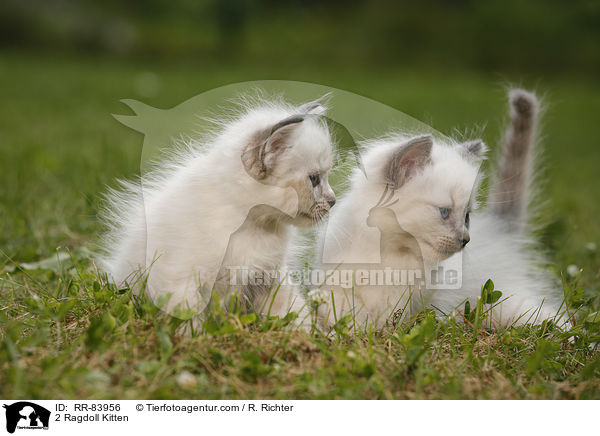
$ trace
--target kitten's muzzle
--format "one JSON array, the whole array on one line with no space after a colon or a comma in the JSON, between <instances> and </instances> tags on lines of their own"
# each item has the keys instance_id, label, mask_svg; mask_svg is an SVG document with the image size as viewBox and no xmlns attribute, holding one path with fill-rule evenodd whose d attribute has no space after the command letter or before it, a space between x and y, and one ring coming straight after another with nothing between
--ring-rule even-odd
<instances>
[{"instance_id":1,"label":"kitten's muzzle","mask_svg":"<svg viewBox=\"0 0 600 436\"><path fill-rule=\"evenodd\" d=\"M336 202L335 198L315 203L311 208L310 215L318 220L322 219L326 215Z\"/></svg>"},{"instance_id":2,"label":"kitten's muzzle","mask_svg":"<svg viewBox=\"0 0 600 436\"><path fill-rule=\"evenodd\" d=\"M450 235L439 238L435 247L439 254L443 256L448 257L460 251L467 245L470 240L469 232L459 232L458 234Z\"/></svg>"}]
</instances>

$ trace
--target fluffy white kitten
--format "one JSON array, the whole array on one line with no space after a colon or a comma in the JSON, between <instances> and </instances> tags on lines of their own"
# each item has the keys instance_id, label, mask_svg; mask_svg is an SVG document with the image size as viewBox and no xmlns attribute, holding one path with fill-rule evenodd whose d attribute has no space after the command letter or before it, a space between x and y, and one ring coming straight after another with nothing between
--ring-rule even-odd
<instances>
[{"instance_id":1,"label":"fluffy white kitten","mask_svg":"<svg viewBox=\"0 0 600 436\"><path fill-rule=\"evenodd\" d=\"M560 292L554 280L541 266L543 260L532 244L525 225L538 104L534 95L515 89L510 95L512 120L502 151L499 168L492 184L489 210L471 215L479 185L479 167L487 149L480 140L463 143L444 143L430 136L411 137L393 136L365 143L364 171L356 170L352 176L350 189L330 216L327 226L320 234L317 268L324 270L353 271L355 283L353 287L324 283L320 288L328 301L319 307L319 320L326 325L350 313L358 324L372 323L379 327L392 317L405 316L430 304L444 314L449 314L469 300L474 305L486 280L491 278L507 299L494 308L492 322L507 325L514 323L537 322L556 315L560 306ZM439 289L417 278L431 277L431 272L437 270L449 271L462 266L462 285L457 289ZM364 279L369 270L405 270L416 273L415 280L396 284L374 282L374 276Z\"/></svg>"},{"instance_id":2,"label":"fluffy white kitten","mask_svg":"<svg viewBox=\"0 0 600 436\"><path fill-rule=\"evenodd\" d=\"M140 179L139 184L122 182L123 189L109 193L105 217L110 229L105 238L105 253L98 261L119 286L143 283L147 275L146 288L152 298L170 295L166 309L189 308L200 313L209 302L214 289L224 298L226 290L240 290L247 306L259 306L273 284L273 277L268 275L259 283L244 283L243 273L250 271L258 273L275 270L282 264L293 226L308 226L320 220L335 202L335 196L327 181L333 158L330 134L326 124L320 116L325 109L318 101L295 107L280 101L262 101L252 104L246 103L241 114L222 124L214 138L193 144L170 163L158 163L154 171ZM282 293L274 310L284 312L291 303ZM233 280L230 268L242 275Z\"/></svg>"}]
</instances>

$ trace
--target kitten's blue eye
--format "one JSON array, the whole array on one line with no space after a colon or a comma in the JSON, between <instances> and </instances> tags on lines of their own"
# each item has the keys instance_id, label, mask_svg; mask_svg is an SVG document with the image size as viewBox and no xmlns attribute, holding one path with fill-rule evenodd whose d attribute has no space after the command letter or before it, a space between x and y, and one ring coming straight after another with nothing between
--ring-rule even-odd
<instances>
[{"instance_id":1,"label":"kitten's blue eye","mask_svg":"<svg viewBox=\"0 0 600 436\"><path fill-rule=\"evenodd\" d=\"M450 209L446 208L439 208L439 209L442 219L446 220L447 219L448 219L450 213Z\"/></svg>"},{"instance_id":2,"label":"kitten's blue eye","mask_svg":"<svg viewBox=\"0 0 600 436\"><path fill-rule=\"evenodd\" d=\"M313 187L316 187L320 182L320 178L319 174L315 174L313 175L309 175L309 178Z\"/></svg>"},{"instance_id":3,"label":"kitten's blue eye","mask_svg":"<svg viewBox=\"0 0 600 436\"><path fill-rule=\"evenodd\" d=\"M470 223L470 214L471 213L467 212L465 218L465 225L468 227Z\"/></svg>"}]
</instances>

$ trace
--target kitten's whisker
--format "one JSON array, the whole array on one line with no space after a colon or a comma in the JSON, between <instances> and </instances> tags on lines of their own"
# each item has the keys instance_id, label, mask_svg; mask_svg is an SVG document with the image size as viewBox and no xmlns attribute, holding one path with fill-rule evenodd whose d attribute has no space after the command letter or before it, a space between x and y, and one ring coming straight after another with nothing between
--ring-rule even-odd
<instances>
[{"instance_id":1,"label":"kitten's whisker","mask_svg":"<svg viewBox=\"0 0 600 436\"><path fill-rule=\"evenodd\" d=\"M395 191L392 187L391 189L390 187L389 194L385 200L384 202L390 201L393 197L395 195ZM388 187L389 187L389 185L385 185Z\"/></svg>"},{"instance_id":2,"label":"kitten's whisker","mask_svg":"<svg viewBox=\"0 0 600 436\"><path fill-rule=\"evenodd\" d=\"M330 235L334 240L338 247L342 247L342 246L341 242L335 234L333 231Z\"/></svg>"},{"instance_id":3,"label":"kitten's whisker","mask_svg":"<svg viewBox=\"0 0 600 436\"><path fill-rule=\"evenodd\" d=\"M388 191L389 187L390 186L386 184L383 192L380 198L377 203L374 207L375 208L379 207L382 202L383 202L384 198L386 195Z\"/></svg>"}]
</instances>

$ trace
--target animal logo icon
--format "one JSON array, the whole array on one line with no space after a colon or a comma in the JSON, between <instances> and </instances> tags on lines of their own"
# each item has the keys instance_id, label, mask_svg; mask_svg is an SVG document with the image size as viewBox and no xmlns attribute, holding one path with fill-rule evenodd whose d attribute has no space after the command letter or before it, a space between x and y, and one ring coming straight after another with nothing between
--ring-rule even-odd
<instances>
[{"instance_id":1,"label":"animal logo icon","mask_svg":"<svg viewBox=\"0 0 600 436\"><path fill-rule=\"evenodd\" d=\"M6 428L9 433L14 433L17 428L30 429L48 429L51 412L47 409L34 403L25 401L21 401L8 405L4 405L6 417Z\"/></svg>"}]
</instances>

